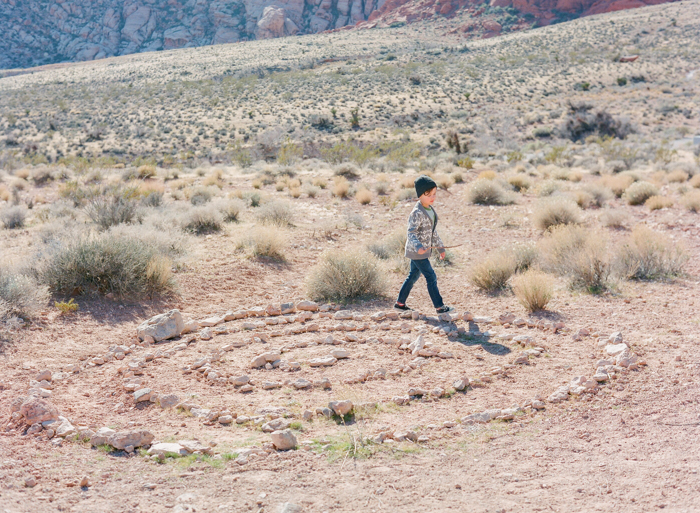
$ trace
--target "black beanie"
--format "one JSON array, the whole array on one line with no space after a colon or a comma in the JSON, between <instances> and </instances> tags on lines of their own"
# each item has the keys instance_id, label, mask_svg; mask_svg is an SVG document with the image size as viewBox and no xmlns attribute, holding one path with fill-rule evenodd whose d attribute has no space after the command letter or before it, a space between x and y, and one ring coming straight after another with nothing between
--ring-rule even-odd
<instances>
[{"instance_id":1,"label":"black beanie","mask_svg":"<svg viewBox=\"0 0 700 513\"><path fill-rule=\"evenodd\" d=\"M433 189L437 187L436 182L429 177L425 175L421 175L415 180L414 184L417 196L420 198L424 193Z\"/></svg>"}]
</instances>

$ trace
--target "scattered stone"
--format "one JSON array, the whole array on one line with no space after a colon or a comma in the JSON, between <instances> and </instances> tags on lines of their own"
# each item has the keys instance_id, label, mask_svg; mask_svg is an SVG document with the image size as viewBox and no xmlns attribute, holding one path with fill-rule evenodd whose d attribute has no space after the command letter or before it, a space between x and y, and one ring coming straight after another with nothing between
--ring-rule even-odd
<instances>
[{"instance_id":1,"label":"scattered stone","mask_svg":"<svg viewBox=\"0 0 700 513\"><path fill-rule=\"evenodd\" d=\"M277 450L287 450L294 449L297 445L297 440L295 436L290 429L286 429L272 432L271 435L272 442L274 446Z\"/></svg>"},{"instance_id":2,"label":"scattered stone","mask_svg":"<svg viewBox=\"0 0 700 513\"><path fill-rule=\"evenodd\" d=\"M326 357L313 359L308 362L311 367L332 366L337 362L336 358L332 356Z\"/></svg>"},{"instance_id":3,"label":"scattered stone","mask_svg":"<svg viewBox=\"0 0 700 513\"><path fill-rule=\"evenodd\" d=\"M305 410L302 415L302 419L305 421L308 421L312 419L313 417L313 412L309 410Z\"/></svg>"},{"instance_id":4,"label":"scattered stone","mask_svg":"<svg viewBox=\"0 0 700 513\"><path fill-rule=\"evenodd\" d=\"M621 332L615 332L609 336L608 341L609 344L619 344L623 342L623 337Z\"/></svg>"},{"instance_id":5,"label":"scattered stone","mask_svg":"<svg viewBox=\"0 0 700 513\"><path fill-rule=\"evenodd\" d=\"M331 418L333 414L333 412L330 408L324 407L320 408L316 408L315 412L316 412L317 415L322 415L327 418Z\"/></svg>"},{"instance_id":6,"label":"scattered stone","mask_svg":"<svg viewBox=\"0 0 700 513\"><path fill-rule=\"evenodd\" d=\"M209 340L213 338L214 334L212 329L208 327L206 327L200 331L200 339L203 340Z\"/></svg>"},{"instance_id":7,"label":"scattered stone","mask_svg":"<svg viewBox=\"0 0 700 513\"><path fill-rule=\"evenodd\" d=\"M538 410L546 409L545 408L545 404L543 401L539 400L533 400L531 404L532 408Z\"/></svg>"},{"instance_id":8,"label":"scattered stone","mask_svg":"<svg viewBox=\"0 0 700 513\"><path fill-rule=\"evenodd\" d=\"M35 380L39 382L46 381L50 382L52 379L52 374L50 370L43 370L36 375Z\"/></svg>"},{"instance_id":9,"label":"scattered stone","mask_svg":"<svg viewBox=\"0 0 700 513\"><path fill-rule=\"evenodd\" d=\"M248 385L244 385L239 388L238 391L242 393L248 393L253 391L254 390L254 386L250 384L246 384Z\"/></svg>"},{"instance_id":10,"label":"scattered stone","mask_svg":"<svg viewBox=\"0 0 700 513\"><path fill-rule=\"evenodd\" d=\"M271 433L275 431L279 431L284 430L289 428L291 424L291 421L281 418L277 418L279 419L274 419L262 425L262 431L267 433Z\"/></svg>"},{"instance_id":11,"label":"scattered stone","mask_svg":"<svg viewBox=\"0 0 700 513\"><path fill-rule=\"evenodd\" d=\"M410 400L410 396L396 396L392 398L392 402L400 406L409 404Z\"/></svg>"},{"instance_id":12,"label":"scattered stone","mask_svg":"<svg viewBox=\"0 0 700 513\"><path fill-rule=\"evenodd\" d=\"M314 312L319 310L319 305L316 303L312 301L306 301L306 300L300 302L296 304L296 310Z\"/></svg>"},{"instance_id":13,"label":"scattered stone","mask_svg":"<svg viewBox=\"0 0 700 513\"><path fill-rule=\"evenodd\" d=\"M615 356L629 349L627 345L623 342L616 344L609 344L605 346L605 351L608 355Z\"/></svg>"},{"instance_id":14,"label":"scattered stone","mask_svg":"<svg viewBox=\"0 0 700 513\"><path fill-rule=\"evenodd\" d=\"M166 313L155 316L138 326L137 331L137 336L144 341L146 336L150 336L156 342L176 337L181 335L184 329L185 325L179 310L175 309Z\"/></svg>"},{"instance_id":15,"label":"scattered stone","mask_svg":"<svg viewBox=\"0 0 700 513\"><path fill-rule=\"evenodd\" d=\"M529 364L529 361L528 354L524 352L523 351L513 362L514 365L525 365Z\"/></svg>"},{"instance_id":16,"label":"scattered stone","mask_svg":"<svg viewBox=\"0 0 700 513\"><path fill-rule=\"evenodd\" d=\"M160 457L161 459L166 457L167 454L174 454L180 456L187 456L189 453L183 446L178 443L160 443L152 445L149 449L147 455L155 455Z\"/></svg>"},{"instance_id":17,"label":"scattered stone","mask_svg":"<svg viewBox=\"0 0 700 513\"><path fill-rule=\"evenodd\" d=\"M233 416L231 415L223 415L218 418L218 422L223 425L228 425L232 423L233 421Z\"/></svg>"},{"instance_id":18,"label":"scattered stone","mask_svg":"<svg viewBox=\"0 0 700 513\"><path fill-rule=\"evenodd\" d=\"M32 488L37 484L36 478L32 476L28 476L30 477L25 478L25 487Z\"/></svg>"},{"instance_id":19,"label":"scattered stone","mask_svg":"<svg viewBox=\"0 0 700 513\"><path fill-rule=\"evenodd\" d=\"M110 437L116 433L116 431L112 429L106 427L102 427L95 433L90 437L90 441L92 446L98 446L107 444Z\"/></svg>"},{"instance_id":20,"label":"scattered stone","mask_svg":"<svg viewBox=\"0 0 700 513\"><path fill-rule=\"evenodd\" d=\"M426 396L430 393L427 390L415 387L409 389L407 395L410 396Z\"/></svg>"},{"instance_id":21,"label":"scattered stone","mask_svg":"<svg viewBox=\"0 0 700 513\"><path fill-rule=\"evenodd\" d=\"M50 420L56 420L60 417L57 408L52 404L44 399L36 398L29 398L21 404L19 411L24 418L26 423L30 425Z\"/></svg>"},{"instance_id":22,"label":"scattered stone","mask_svg":"<svg viewBox=\"0 0 700 513\"><path fill-rule=\"evenodd\" d=\"M90 486L90 484L88 476L83 476L83 477L80 482L79 485L81 488L85 488Z\"/></svg>"},{"instance_id":23,"label":"scattered stone","mask_svg":"<svg viewBox=\"0 0 700 513\"><path fill-rule=\"evenodd\" d=\"M470 382L469 378L465 377L457 380L453 382L453 387L458 391L463 391L470 386Z\"/></svg>"},{"instance_id":24,"label":"scattered stone","mask_svg":"<svg viewBox=\"0 0 700 513\"><path fill-rule=\"evenodd\" d=\"M331 356L337 359L344 359L349 358L350 355L348 351L340 349L335 349L331 351Z\"/></svg>"},{"instance_id":25,"label":"scattered stone","mask_svg":"<svg viewBox=\"0 0 700 513\"><path fill-rule=\"evenodd\" d=\"M564 385L559 388L547 398L547 401L551 403L556 403L568 400L569 392L569 385Z\"/></svg>"},{"instance_id":26,"label":"scattered stone","mask_svg":"<svg viewBox=\"0 0 700 513\"><path fill-rule=\"evenodd\" d=\"M265 366L267 362L268 363L274 362L281 359L281 353L278 351L270 351L257 356L251 360L251 368L257 368Z\"/></svg>"},{"instance_id":27,"label":"scattered stone","mask_svg":"<svg viewBox=\"0 0 700 513\"><path fill-rule=\"evenodd\" d=\"M144 446L149 444L154 440L154 435L148 431L144 430L131 430L133 431L116 432L109 437L107 443L117 449L124 450L129 446L138 447Z\"/></svg>"},{"instance_id":28,"label":"scattered stone","mask_svg":"<svg viewBox=\"0 0 700 513\"><path fill-rule=\"evenodd\" d=\"M145 389L141 389L134 392L134 401L137 403L142 402L149 401L153 392L152 390L148 388L143 388Z\"/></svg>"},{"instance_id":29,"label":"scattered stone","mask_svg":"<svg viewBox=\"0 0 700 513\"><path fill-rule=\"evenodd\" d=\"M250 379L250 377L246 375L241 375L243 376L233 377L233 376L228 378L228 382L233 385L236 386L242 386L249 383Z\"/></svg>"},{"instance_id":30,"label":"scattered stone","mask_svg":"<svg viewBox=\"0 0 700 513\"><path fill-rule=\"evenodd\" d=\"M353 403L349 400L344 400L340 401L331 401L328 406L331 409L339 416L343 416L351 412L353 408Z\"/></svg>"},{"instance_id":31,"label":"scattered stone","mask_svg":"<svg viewBox=\"0 0 700 513\"><path fill-rule=\"evenodd\" d=\"M158 397L158 401L161 408L166 409L175 407L179 402L179 397L174 394L169 394Z\"/></svg>"},{"instance_id":32,"label":"scattered stone","mask_svg":"<svg viewBox=\"0 0 700 513\"><path fill-rule=\"evenodd\" d=\"M205 445L200 442L196 440L182 440L177 442L190 453L205 454L212 454L212 447L208 445Z\"/></svg>"},{"instance_id":33,"label":"scattered stone","mask_svg":"<svg viewBox=\"0 0 700 513\"><path fill-rule=\"evenodd\" d=\"M280 513L302 513L304 509L300 506L296 504L287 502L280 505L279 512Z\"/></svg>"},{"instance_id":34,"label":"scattered stone","mask_svg":"<svg viewBox=\"0 0 700 513\"><path fill-rule=\"evenodd\" d=\"M297 389L307 389L312 387L312 383L309 381L301 378L292 383L292 386Z\"/></svg>"}]
</instances>

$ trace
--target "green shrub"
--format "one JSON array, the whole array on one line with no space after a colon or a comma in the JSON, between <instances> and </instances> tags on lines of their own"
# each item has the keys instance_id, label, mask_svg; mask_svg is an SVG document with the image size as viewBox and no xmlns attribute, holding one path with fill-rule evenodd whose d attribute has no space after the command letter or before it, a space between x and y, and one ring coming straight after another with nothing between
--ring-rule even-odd
<instances>
[{"instance_id":1,"label":"green shrub","mask_svg":"<svg viewBox=\"0 0 700 513\"><path fill-rule=\"evenodd\" d=\"M312 269L307 277L307 286L310 298L317 300L328 300L345 301L361 298L382 296L387 286L386 276L378 261L373 255L360 251L348 251L340 250L324 253L319 264Z\"/></svg>"},{"instance_id":2,"label":"green shrub","mask_svg":"<svg viewBox=\"0 0 700 513\"><path fill-rule=\"evenodd\" d=\"M467 196L469 201L474 204L485 205L508 205L515 202L512 192L506 191L496 180L483 179L479 179L474 182L468 190Z\"/></svg>"},{"instance_id":3,"label":"green shrub","mask_svg":"<svg viewBox=\"0 0 700 513\"><path fill-rule=\"evenodd\" d=\"M682 247L665 235L654 231L643 225L637 225L633 229L630 237L618 252L616 264L623 276L629 279L646 280L655 280L680 275L683 271L684 267L688 260L688 256Z\"/></svg>"},{"instance_id":4,"label":"green shrub","mask_svg":"<svg viewBox=\"0 0 700 513\"><path fill-rule=\"evenodd\" d=\"M576 203L567 198L561 197L556 197L549 199L540 201L535 210L533 217L533 221L536 227L543 231L558 225L579 224L581 217L581 210Z\"/></svg>"},{"instance_id":5,"label":"green shrub","mask_svg":"<svg viewBox=\"0 0 700 513\"><path fill-rule=\"evenodd\" d=\"M0 267L0 322L8 320L13 317L19 317L25 319L30 319L46 305L48 298L48 290L46 286L40 285L32 275L6 267Z\"/></svg>"},{"instance_id":6,"label":"green shrub","mask_svg":"<svg viewBox=\"0 0 700 513\"><path fill-rule=\"evenodd\" d=\"M631 205L637 205L644 204L650 197L658 195L659 191L656 186L649 182L640 181L632 183L625 191L622 197Z\"/></svg>"},{"instance_id":7,"label":"green shrub","mask_svg":"<svg viewBox=\"0 0 700 513\"><path fill-rule=\"evenodd\" d=\"M171 256L173 249L162 243L160 237L147 234L130 233L124 230L115 232L111 230L100 234L87 234L75 239L67 239L49 249L47 256L38 266L38 273L42 282L49 286L52 292L66 295L96 292L103 294L112 293L122 297L143 297L170 293L175 288L171 270Z\"/></svg>"}]
</instances>

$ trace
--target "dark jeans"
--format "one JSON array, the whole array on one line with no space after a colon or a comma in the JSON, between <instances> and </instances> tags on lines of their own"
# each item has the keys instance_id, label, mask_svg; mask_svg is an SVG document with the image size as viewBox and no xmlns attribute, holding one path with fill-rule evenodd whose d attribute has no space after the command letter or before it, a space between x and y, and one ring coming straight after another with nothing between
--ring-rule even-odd
<instances>
[{"instance_id":1,"label":"dark jeans","mask_svg":"<svg viewBox=\"0 0 700 513\"><path fill-rule=\"evenodd\" d=\"M419 260L411 260L410 271L408 276L401 287L397 301L398 303L405 304L408 297L415 283L419 278L421 274L426 277L428 291L435 308L439 308L444 306L443 301L438 289L437 282L437 278L429 259L423 259Z\"/></svg>"}]
</instances>

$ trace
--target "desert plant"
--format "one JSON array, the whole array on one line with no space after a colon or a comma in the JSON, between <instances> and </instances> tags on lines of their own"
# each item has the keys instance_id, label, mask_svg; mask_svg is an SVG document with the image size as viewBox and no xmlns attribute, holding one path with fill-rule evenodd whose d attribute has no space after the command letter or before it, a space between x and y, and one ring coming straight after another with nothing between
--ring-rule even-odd
<instances>
[{"instance_id":1,"label":"desert plant","mask_svg":"<svg viewBox=\"0 0 700 513\"><path fill-rule=\"evenodd\" d=\"M382 239L382 240L376 243L370 243L368 246L368 250L380 259L386 260L387 259L399 257L403 257L407 238L407 234L405 229L401 228L396 230Z\"/></svg>"},{"instance_id":2,"label":"desert plant","mask_svg":"<svg viewBox=\"0 0 700 513\"><path fill-rule=\"evenodd\" d=\"M603 233L590 230L580 226L564 225L552 228L540 242L539 246L544 269L569 278L571 287L585 290L591 293L600 293L610 288L610 279L612 268L609 252L607 248L608 244L607 236Z\"/></svg>"},{"instance_id":3,"label":"desert plant","mask_svg":"<svg viewBox=\"0 0 700 513\"><path fill-rule=\"evenodd\" d=\"M382 296L387 286L386 276L378 260L372 255L366 252L338 250L324 253L318 265L311 269L306 282L309 295L312 299L346 301L362 298Z\"/></svg>"},{"instance_id":4,"label":"desert plant","mask_svg":"<svg viewBox=\"0 0 700 513\"><path fill-rule=\"evenodd\" d=\"M315 198L319 194L321 190L320 187L313 185L309 183L305 183L302 189L303 192L307 194L309 198Z\"/></svg>"},{"instance_id":5,"label":"desert plant","mask_svg":"<svg viewBox=\"0 0 700 513\"><path fill-rule=\"evenodd\" d=\"M535 210L533 217L533 221L536 227L544 231L558 225L579 224L581 219L581 210L574 202L567 198L563 197L556 197L544 200L540 200Z\"/></svg>"},{"instance_id":6,"label":"desert plant","mask_svg":"<svg viewBox=\"0 0 700 513\"><path fill-rule=\"evenodd\" d=\"M202 205L210 201L214 195L214 191L210 187L204 186L200 186L192 189L188 191L190 203L195 206Z\"/></svg>"},{"instance_id":7,"label":"desert plant","mask_svg":"<svg viewBox=\"0 0 700 513\"><path fill-rule=\"evenodd\" d=\"M334 179L334 184L332 190L333 195L340 198L346 198L349 194L350 190L350 186L348 180L343 176L336 176Z\"/></svg>"},{"instance_id":8,"label":"desert plant","mask_svg":"<svg viewBox=\"0 0 700 513\"><path fill-rule=\"evenodd\" d=\"M515 272L516 266L516 261L513 254L509 251L499 251L489 255L471 268L469 275L469 280L473 285L482 290L488 292L496 292L504 289Z\"/></svg>"},{"instance_id":9,"label":"desert plant","mask_svg":"<svg viewBox=\"0 0 700 513\"><path fill-rule=\"evenodd\" d=\"M240 215L244 207L244 203L239 199L236 198L232 199L221 199L212 204L217 208L222 215L225 222L238 222L240 219Z\"/></svg>"},{"instance_id":10,"label":"desert plant","mask_svg":"<svg viewBox=\"0 0 700 513\"><path fill-rule=\"evenodd\" d=\"M224 183L223 180L223 171L220 169L215 169L209 173L202 181L202 185L206 187L214 186L219 188L219 189L223 188Z\"/></svg>"},{"instance_id":11,"label":"desert plant","mask_svg":"<svg viewBox=\"0 0 700 513\"><path fill-rule=\"evenodd\" d=\"M603 186L609 188L616 197L621 197L627 188L635 182L635 180L633 176L629 174L621 174L619 175L608 175L601 178L600 183Z\"/></svg>"},{"instance_id":12,"label":"desert plant","mask_svg":"<svg viewBox=\"0 0 700 513\"><path fill-rule=\"evenodd\" d=\"M695 174L689 181L689 185L694 188L700 188L700 174Z\"/></svg>"},{"instance_id":13,"label":"desert plant","mask_svg":"<svg viewBox=\"0 0 700 513\"><path fill-rule=\"evenodd\" d=\"M576 203L580 208L584 209L588 208L593 205L593 198L591 194L586 191L582 190L577 190L573 192L573 198Z\"/></svg>"},{"instance_id":14,"label":"desert plant","mask_svg":"<svg viewBox=\"0 0 700 513\"><path fill-rule=\"evenodd\" d=\"M292 225L294 217L294 210L292 206L289 202L280 200L274 200L263 204L259 209L256 216L258 221L263 224L274 225L282 227Z\"/></svg>"},{"instance_id":15,"label":"desert plant","mask_svg":"<svg viewBox=\"0 0 700 513\"><path fill-rule=\"evenodd\" d=\"M650 182L640 181L642 182L636 182L630 185L625 191L622 198L627 201L628 204L633 205L639 205L644 203L651 197L659 194L658 188Z\"/></svg>"},{"instance_id":16,"label":"desert plant","mask_svg":"<svg viewBox=\"0 0 700 513\"><path fill-rule=\"evenodd\" d=\"M214 205L193 207L184 217L182 223L182 229L196 235L204 235L221 231L223 224L223 217L219 210L216 209Z\"/></svg>"},{"instance_id":17,"label":"desert plant","mask_svg":"<svg viewBox=\"0 0 700 513\"><path fill-rule=\"evenodd\" d=\"M563 135L573 141L578 141L584 139L591 134L595 134L601 137L614 137L619 139L623 139L633 131L629 123L623 120L617 119L604 110L600 110L595 113L591 112L593 106L586 104L576 104L569 102L569 112L562 128Z\"/></svg>"},{"instance_id":18,"label":"desert plant","mask_svg":"<svg viewBox=\"0 0 700 513\"><path fill-rule=\"evenodd\" d=\"M528 189L533 185L531 181L527 174L523 173L519 173L508 178L508 182L516 191L521 192Z\"/></svg>"},{"instance_id":19,"label":"desert plant","mask_svg":"<svg viewBox=\"0 0 700 513\"><path fill-rule=\"evenodd\" d=\"M514 203L513 193L505 190L496 180L480 179L473 182L468 190L467 197L470 203L482 205L508 205Z\"/></svg>"},{"instance_id":20,"label":"desert plant","mask_svg":"<svg viewBox=\"0 0 700 513\"><path fill-rule=\"evenodd\" d=\"M676 170L671 172L666 176L666 180L670 183L682 183L687 181L689 177L688 173L682 170Z\"/></svg>"},{"instance_id":21,"label":"desert plant","mask_svg":"<svg viewBox=\"0 0 700 513\"><path fill-rule=\"evenodd\" d=\"M492 170L484 170L479 173L477 177L477 180L495 180L498 176L496 172Z\"/></svg>"},{"instance_id":22,"label":"desert plant","mask_svg":"<svg viewBox=\"0 0 700 513\"><path fill-rule=\"evenodd\" d=\"M606 227L611 228L617 228L615 229L623 228L627 225L628 217L627 213L621 210L606 210L601 214L600 219L601 223Z\"/></svg>"},{"instance_id":23,"label":"desert plant","mask_svg":"<svg viewBox=\"0 0 700 513\"><path fill-rule=\"evenodd\" d=\"M58 309L61 314L66 315L75 313L79 310L79 306L72 297L68 302L64 301L58 301L54 302L54 306Z\"/></svg>"},{"instance_id":24,"label":"desert plant","mask_svg":"<svg viewBox=\"0 0 700 513\"><path fill-rule=\"evenodd\" d=\"M334 171L335 176L341 176L347 179L355 179L359 177L360 173L358 167L354 164L350 162L344 162L337 165Z\"/></svg>"},{"instance_id":25,"label":"desert plant","mask_svg":"<svg viewBox=\"0 0 700 513\"><path fill-rule=\"evenodd\" d=\"M38 283L31 273L22 272L18 270L2 266L0 270L0 322L7 320L12 317L19 317L25 319L30 319L44 307L48 299L48 288Z\"/></svg>"},{"instance_id":26,"label":"desert plant","mask_svg":"<svg viewBox=\"0 0 700 513\"><path fill-rule=\"evenodd\" d=\"M545 180L538 184L536 189L536 193L538 197L545 197L553 195L556 192L560 190L560 184L555 180Z\"/></svg>"},{"instance_id":27,"label":"desert plant","mask_svg":"<svg viewBox=\"0 0 700 513\"><path fill-rule=\"evenodd\" d=\"M130 223L135 220L137 212L137 203L133 200L116 193L96 197L89 202L85 210L88 217L103 230L122 223Z\"/></svg>"},{"instance_id":28,"label":"desert plant","mask_svg":"<svg viewBox=\"0 0 700 513\"><path fill-rule=\"evenodd\" d=\"M684 207L692 212L700 212L700 191L693 190L689 192L684 195L681 201Z\"/></svg>"},{"instance_id":29,"label":"desert plant","mask_svg":"<svg viewBox=\"0 0 700 513\"><path fill-rule=\"evenodd\" d=\"M32 180L35 184L39 186L44 185L54 179L54 177L50 169L45 167L40 167L36 169L31 173Z\"/></svg>"},{"instance_id":30,"label":"desert plant","mask_svg":"<svg viewBox=\"0 0 700 513\"><path fill-rule=\"evenodd\" d=\"M37 272L41 279L53 292L62 294L87 293L94 291L104 294L111 293L124 297L142 297L173 292L174 280L172 276L170 255L173 250L165 244L160 243L158 237L123 231L116 232L108 231L97 235L87 234L76 239L64 240L50 248L44 260L39 263Z\"/></svg>"},{"instance_id":31,"label":"desert plant","mask_svg":"<svg viewBox=\"0 0 700 513\"><path fill-rule=\"evenodd\" d=\"M286 261L287 235L283 230L274 225L272 226L256 226L248 232L238 241L237 246L240 249L247 249L252 257L264 257L279 261Z\"/></svg>"},{"instance_id":32,"label":"desert plant","mask_svg":"<svg viewBox=\"0 0 700 513\"><path fill-rule=\"evenodd\" d=\"M611 190L603 185L594 183L595 184L588 184L583 187L583 190L590 195L591 201L590 206L594 206L600 208L604 207L606 203L612 199L613 195Z\"/></svg>"},{"instance_id":33,"label":"desert plant","mask_svg":"<svg viewBox=\"0 0 700 513\"><path fill-rule=\"evenodd\" d=\"M643 225L638 225L633 228L631 235L618 252L616 264L623 276L629 279L646 280L653 280L680 275L688 259L688 255L681 246L662 233L656 232Z\"/></svg>"},{"instance_id":34,"label":"desert plant","mask_svg":"<svg viewBox=\"0 0 700 513\"><path fill-rule=\"evenodd\" d=\"M361 188L355 193L355 198L360 204L365 205L369 204L372 200L372 192L365 188Z\"/></svg>"},{"instance_id":35,"label":"desert plant","mask_svg":"<svg viewBox=\"0 0 700 513\"><path fill-rule=\"evenodd\" d=\"M515 273L521 273L533 267L539 258L539 253L535 243L520 243L518 244L514 244L509 250L513 256L515 261Z\"/></svg>"},{"instance_id":36,"label":"desert plant","mask_svg":"<svg viewBox=\"0 0 700 513\"><path fill-rule=\"evenodd\" d=\"M303 149L301 145L289 139L287 139L281 146L277 155L277 161L282 165L293 165L301 159L303 155Z\"/></svg>"},{"instance_id":37,"label":"desert plant","mask_svg":"<svg viewBox=\"0 0 700 513\"><path fill-rule=\"evenodd\" d=\"M20 206L14 206L12 207L8 207L0 211L0 219L5 229L12 229L21 228L24 226L26 219L26 209Z\"/></svg>"},{"instance_id":38,"label":"desert plant","mask_svg":"<svg viewBox=\"0 0 700 513\"><path fill-rule=\"evenodd\" d=\"M671 198L659 195L649 197L645 202L644 205L652 211L670 207L673 206L673 201Z\"/></svg>"},{"instance_id":39,"label":"desert plant","mask_svg":"<svg viewBox=\"0 0 700 513\"><path fill-rule=\"evenodd\" d=\"M554 279L549 275L539 270L531 269L522 274L516 275L511 281L511 286L514 293L519 302L531 313L537 311L544 310L553 297L554 285Z\"/></svg>"}]
</instances>

